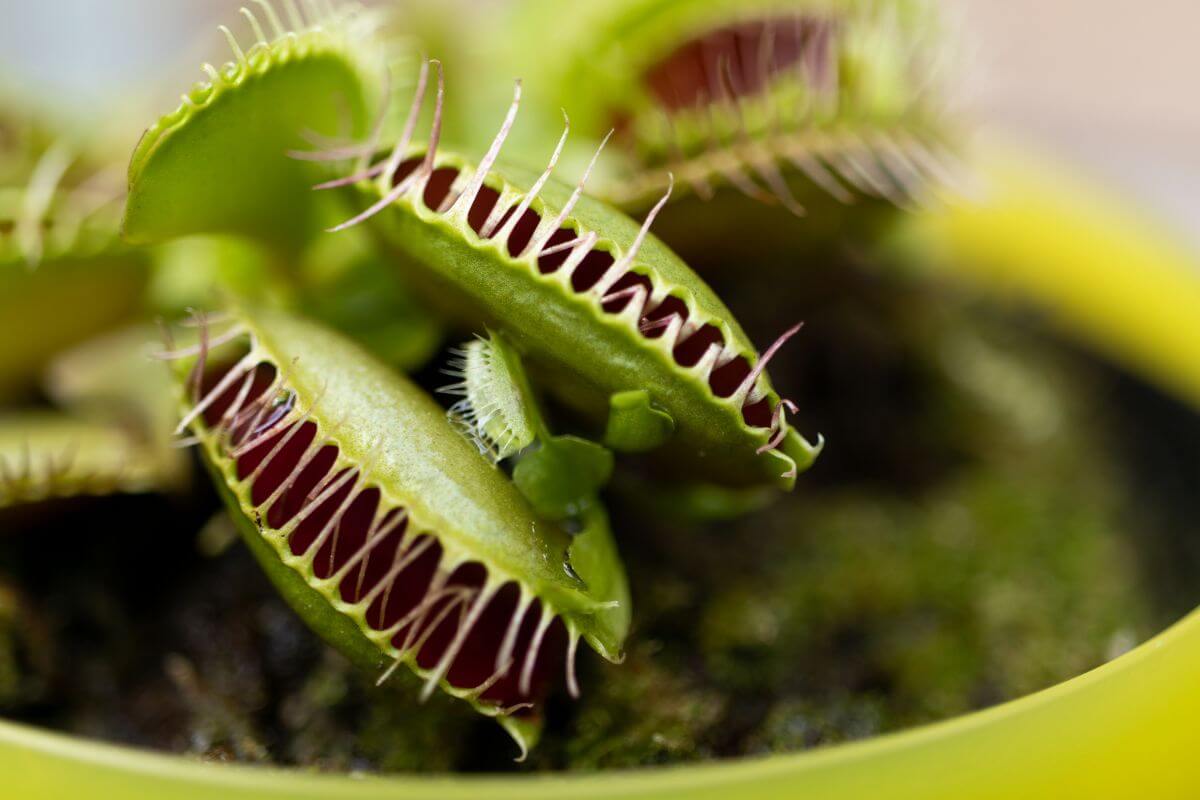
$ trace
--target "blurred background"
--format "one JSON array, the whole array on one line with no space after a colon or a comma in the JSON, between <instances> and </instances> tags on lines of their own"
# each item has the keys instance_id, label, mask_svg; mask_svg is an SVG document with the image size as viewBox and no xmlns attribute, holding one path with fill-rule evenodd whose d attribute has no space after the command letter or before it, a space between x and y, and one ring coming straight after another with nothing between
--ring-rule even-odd
<instances>
[{"instance_id":1,"label":"blurred background","mask_svg":"<svg viewBox=\"0 0 1200 800\"><path fill-rule=\"evenodd\" d=\"M1051 147L1056 153L1112 180L1161 213L1194 242L1200 242L1200 136L1200 106L1191 102L1193 77L1200 72L1200 50L1194 43L1200 28L1200 5L1191 0L963 0L948 4L966 29L967 50L960 85L964 103L975 120ZM0 0L0 91L14 91L38 101L62 101L84 112L100 112L107 120L152 118L185 81L200 78L198 66L204 60L226 59L227 51L215 25L235 15L238 0L56 0L52 3ZM112 112L149 97L157 100L146 113L126 115ZM499 2L479 2L481 14L493 13ZM141 131L115 131L134 140Z\"/></svg>"}]
</instances>

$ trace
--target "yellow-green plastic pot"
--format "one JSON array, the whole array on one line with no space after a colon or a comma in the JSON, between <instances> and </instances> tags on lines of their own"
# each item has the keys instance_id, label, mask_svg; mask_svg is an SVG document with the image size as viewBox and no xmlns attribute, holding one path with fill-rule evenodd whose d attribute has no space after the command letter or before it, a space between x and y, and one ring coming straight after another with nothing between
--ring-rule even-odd
<instances>
[{"instance_id":1,"label":"yellow-green plastic pot","mask_svg":"<svg viewBox=\"0 0 1200 800\"><path fill-rule=\"evenodd\" d=\"M1200 614L1198 610L1156 637L1102 667L1041 692L978 713L871 740L800 753L671 768L554 776L445 777L372 777L210 764L105 745L0 722L0 796L7 798L134 798L150 800L351 798L401 800L409 798L572 798L810 798L814 800L976 800L1026 798L1200 798ZM1081 339L1200 408L1200 267L1187 249L1052 165L992 146L980 160L980 197L913 219L905 239L952 273L1037 304Z\"/></svg>"}]
</instances>

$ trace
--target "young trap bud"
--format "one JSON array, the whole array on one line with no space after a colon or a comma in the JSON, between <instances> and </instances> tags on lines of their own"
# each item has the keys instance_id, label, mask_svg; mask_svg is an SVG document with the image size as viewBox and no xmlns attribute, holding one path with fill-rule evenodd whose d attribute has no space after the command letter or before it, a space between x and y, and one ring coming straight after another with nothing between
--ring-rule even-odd
<instances>
[{"instance_id":1,"label":"young trap bud","mask_svg":"<svg viewBox=\"0 0 1200 800\"><path fill-rule=\"evenodd\" d=\"M535 741L539 727L538 703L565 666L568 687L575 692L574 655L580 636L609 661L619 660L628 624L628 603L610 535L601 515L574 538L554 523L538 517L508 479L461 434L432 399L340 335L282 312L240 311L215 324L200 317L197 342L176 349L184 409L179 431L190 428L246 541L278 588L315 631L358 663L386 677L402 664L424 679L423 697L438 687L502 723L524 750Z\"/></svg>"},{"instance_id":2,"label":"young trap bud","mask_svg":"<svg viewBox=\"0 0 1200 800\"><path fill-rule=\"evenodd\" d=\"M610 479L613 467L612 451L596 443L572 435L552 435L544 420L518 354L502 335L494 332L466 343L444 372L460 380L439 390L461 398L448 410L448 416L484 455L497 462L517 455L513 473L514 483L539 514L552 520L576 519L587 514L588 509L598 505L598 492Z\"/></svg>"},{"instance_id":3,"label":"young trap bud","mask_svg":"<svg viewBox=\"0 0 1200 800\"><path fill-rule=\"evenodd\" d=\"M478 448L480 453L495 461L506 459L532 445L544 428L518 357L497 333L484 337L477 337L452 352L454 356L444 372L459 381L439 389L443 393L461 398L448 409L448 416Z\"/></svg>"},{"instance_id":4,"label":"young trap bud","mask_svg":"<svg viewBox=\"0 0 1200 800\"><path fill-rule=\"evenodd\" d=\"M775 481L790 488L799 469L807 468L819 452L788 425L783 413L796 408L773 391L763 368L780 344L800 328L790 329L760 358L729 310L699 277L648 231L668 195L664 195L641 227L619 212L583 194L591 164L574 187L556 181L552 174L568 133L564 132L544 172L532 172L496 161L520 106L520 85L498 134L479 163L439 149L443 92L441 64L425 62L402 134L390 152L380 153L360 172L321 184L319 188L348 187L367 208L334 231L368 220L407 277L436 304L475 330L487 324L507 335L517 351L528 357L534 376L568 402L609 421L609 444L627 449L651 449L660 444L675 456L673 468L722 483L744 485ZM413 133L436 64L436 96L428 144L414 143Z\"/></svg>"}]
</instances>

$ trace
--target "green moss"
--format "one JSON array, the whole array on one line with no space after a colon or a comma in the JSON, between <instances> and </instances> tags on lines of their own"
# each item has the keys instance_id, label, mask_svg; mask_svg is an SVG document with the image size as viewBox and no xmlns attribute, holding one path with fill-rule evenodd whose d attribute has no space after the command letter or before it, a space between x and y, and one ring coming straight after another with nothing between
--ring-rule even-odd
<instances>
[{"instance_id":1,"label":"green moss","mask_svg":"<svg viewBox=\"0 0 1200 800\"><path fill-rule=\"evenodd\" d=\"M1046 342L995 324L986 316L944 310L937 324L894 325L893 353L915 349L924 361L923 402L878 443L883 451L907 449L912 465L941 464L907 488L901 460L815 480L771 507L733 520L700 523L643 503L616 512L620 519L656 514L625 535L636 603L633 641L642 641L625 666L589 683L566 735L569 745L558 765L577 769L657 763L812 747L930 722L1034 691L1098 665L1153 630L1132 540L1133 510L1107 434L1117 426L1091 367ZM959 431L953 456L947 459L942 438L951 430ZM882 468L900 472L891 490L882 487Z\"/></svg>"}]
</instances>

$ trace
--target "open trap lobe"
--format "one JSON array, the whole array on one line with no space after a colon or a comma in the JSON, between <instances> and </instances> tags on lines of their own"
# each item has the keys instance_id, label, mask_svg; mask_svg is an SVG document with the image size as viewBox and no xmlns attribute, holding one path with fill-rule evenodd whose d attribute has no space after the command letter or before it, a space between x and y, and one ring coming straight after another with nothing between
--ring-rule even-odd
<instances>
[{"instance_id":1,"label":"open trap lobe","mask_svg":"<svg viewBox=\"0 0 1200 800\"><path fill-rule=\"evenodd\" d=\"M220 456L232 462L236 479L244 485L251 508L246 512L264 538L283 537L293 566L308 583L335 587L341 613L352 616L395 662L380 681L404 660L427 680L426 694L440 680L500 714L529 715L563 673L562 652L567 652L566 677L573 692L575 639L561 619L516 581L491 578L485 564L469 560L450 563L435 532L411 530L406 509L385 502L380 488L369 480L370 464L347 464L335 442L325 434L313 408L301 409L285 377L272 362L246 351L245 355L215 363L202 357L190 382L191 414L201 419Z\"/></svg>"}]
</instances>

